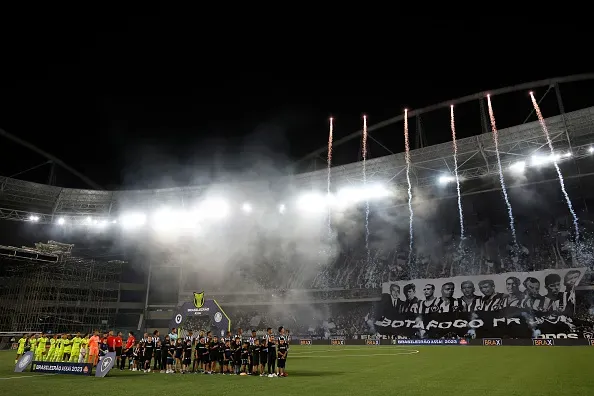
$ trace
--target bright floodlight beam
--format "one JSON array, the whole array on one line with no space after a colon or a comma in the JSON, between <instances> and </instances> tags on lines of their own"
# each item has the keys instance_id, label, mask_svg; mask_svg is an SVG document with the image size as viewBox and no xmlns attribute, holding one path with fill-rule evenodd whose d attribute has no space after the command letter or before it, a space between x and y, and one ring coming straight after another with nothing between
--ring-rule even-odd
<instances>
[{"instance_id":1,"label":"bright floodlight beam","mask_svg":"<svg viewBox=\"0 0 594 396\"><path fill-rule=\"evenodd\" d=\"M523 173L526 167L526 162L524 161L519 161L514 163L509 167L511 171L512 171L515 173Z\"/></svg>"},{"instance_id":2,"label":"bright floodlight beam","mask_svg":"<svg viewBox=\"0 0 594 396\"><path fill-rule=\"evenodd\" d=\"M224 200L220 199L209 199L202 203L199 207L198 211L201 217L219 219L226 217L229 214L230 210L228 203Z\"/></svg>"},{"instance_id":3,"label":"bright floodlight beam","mask_svg":"<svg viewBox=\"0 0 594 396\"><path fill-rule=\"evenodd\" d=\"M303 212L312 213L321 213L327 211L328 201L327 196L317 193L307 193L300 196L297 200L297 208Z\"/></svg>"},{"instance_id":4,"label":"bright floodlight beam","mask_svg":"<svg viewBox=\"0 0 594 396\"><path fill-rule=\"evenodd\" d=\"M252 212L253 210L252 205L248 203L247 202L242 205L242 210L244 213L248 213L248 214Z\"/></svg>"},{"instance_id":5,"label":"bright floodlight beam","mask_svg":"<svg viewBox=\"0 0 594 396\"><path fill-rule=\"evenodd\" d=\"M145 214L141 213L130 213L128 214L124 214L121 218L121 223L123 227L128 229L140 227L146 224L147 219Z\"/></svg>"},{"instance_id":6,"label":"bright floodlight beam","mask_svg":"<svg viewBox=\"0 0 594 396\"><path fill-rule=\"evenodd\" d=\"M443 175L445 176L441 176L438 178L438 182L443 185L447 184L456 180L456 178L448 175Z\"/></svg>"}]
</instances>

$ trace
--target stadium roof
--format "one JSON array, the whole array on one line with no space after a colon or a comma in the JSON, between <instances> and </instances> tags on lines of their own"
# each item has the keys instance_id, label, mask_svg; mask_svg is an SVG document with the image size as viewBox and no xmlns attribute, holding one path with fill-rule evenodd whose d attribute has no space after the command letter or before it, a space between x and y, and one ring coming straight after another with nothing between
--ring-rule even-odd
<instances>
[{"instance_id":1,"label":"stadium roof","mask_svg":"<svg viewBox=\"0 0 594 396\"><path fill-rule=\"evenodd\" d=\"M268 180L238 183L231 185L210 185L148 190L120 191L105 191L63 188L8 178L0 176L0 219L27 221L34 215L38 223L52 223L62 216L83 218L89 216L108 218L117 215L120 209L133 207L141 210L165 204L184 204L200 198L210 188L222 188L246 199L250 198L250 192L273 191L278 193L278 199L282 200L289 188L294 190L317 189L325 192L328 174L326 169L318 171L305 173ZM568 113L545 119L556 151L561 152L571 152L571 160L575 161L591 155L591 146L594 141L594 106ZM472 137L458 140L458 172L461 179L467 181L497 174L498 166L492 133L485 133ZM453 169L453 148L450 142L410 151L412 188L429 188L436 185L440 177L452 175ZM538 121L499 130L499 149L503 168L507 168L513 163L529 157L538 150L548 150L546 139ZM367 182L379 182L398 187L406 184L404 153L399 153L366 161ZM362 162L332 167L332 186L342 186L362 183Z\"/></svg>"}]
</instances>

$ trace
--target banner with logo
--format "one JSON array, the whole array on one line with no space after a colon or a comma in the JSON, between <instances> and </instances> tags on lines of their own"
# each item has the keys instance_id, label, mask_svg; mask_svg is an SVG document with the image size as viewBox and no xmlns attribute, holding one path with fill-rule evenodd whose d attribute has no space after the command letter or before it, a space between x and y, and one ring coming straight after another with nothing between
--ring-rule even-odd
<instances>
[{"instance_id":1,"label":"banner with logo","mask_svg":"<svg viewBox=\"0 0 594 396\"><path fill-rule=\"evenodd\" d=\"M465 339L396 339L391 341L393 345L468 345L468 341Z\"/></svg>"},{"instance_id":2,"label":"banner with logo","mask_svg":"<svg viewBox=\"0 0 594 396\"><path fill-rule=\"evenodd\" d=\"M107 352L104 356L100 358L96 368L96 372L95 377L105 377L108 373L113 367L116 361L116 352Z\"/></svg>"},{"instance_id":3,"label":"banner with logo","mask_svg":"<svg viewBox=\"0 0 594 396\"><path fill-rule=\"evenodd\" d=\"M218 331L214 334L220 333L223 334L231 329L231 322L229 318L219 305L214 299L205 299L204 292L200 293L194 293L194 297L192 302L186 302L179 307L172 318L169 327L170 329L183 327L183 322L189 318L202 316L209 318Z\"/></svg>"},{"instance_id":4,"label":"banner with logo","mask_svg":"<svg viewBox=\"0 0 594 396\"><path fill-rule=\"evenodd\" d=\"M92 363L75 363L57 362L53 362L33 361L33 372L60 374L87 375L91 375L93 366Z\"/></svg>"},{"instance_id":5,"label":"banner with logo","mask_svg":"<svg viewBox=\"0 0 594 396\"><path fill-rule=\"evenodd\" d=\"M88 376L92 375L93 364L89 363L52 362L42 361L37 361L33 360L34 357L33 352L25 352L18 360L15 366L15 372L20 373L25 371L28 367L32 365L32 370L30 371L36 372L58 374L87 375ZM101 357L97 366L95 376L98 377L105 377L113 367L116 361L116 352L108 352L105 356Z\"/></svg>"},{"instance_id":6,"label":"banner with logo","mask_svg":"<svg viewBox=\"0 0 594 396\"><path fill-rule=\"evenodd\" d=\"M467 276L433 279L423 279L383 283L382 298L376 313L375 327L380 334L391 335L412 339L433 339L472 336L478 338L590 338L593 333L593 323L578 319L575 314L575 290L587 268L575 268L530 272L519 272L480 276Z\"/></svg>"},{"instance_id":7,"label":"banner with logo","mask_svg":"<svg viewBox=\"0 0 594 396\"><path fill-rule=\"evenodd\" d=\"M23 354L17 361L14 372L16 373L20 373L25 371L31 363L33 360L34 355L33 352L29 351Z\"/></svg>"}]
</instances>

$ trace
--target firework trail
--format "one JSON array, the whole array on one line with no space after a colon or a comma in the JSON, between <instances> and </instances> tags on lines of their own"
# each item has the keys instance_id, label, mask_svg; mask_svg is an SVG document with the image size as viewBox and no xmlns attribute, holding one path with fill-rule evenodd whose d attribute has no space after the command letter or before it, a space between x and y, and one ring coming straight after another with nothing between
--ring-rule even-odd
<instances>
[{"instance_id":1,"label":"firework trail","mask_svg":"<svg viewBox=\"0 0 594 396\"><path fill-rule=\"evenodd\" d=\"M464 239L464 226L463 213L461 201L460 180L459 181L457 156L458 150L456 136L455 126L454 111L454 107L452 104L450 113L451 123L452 138L454 155L454 167L456 183L458 203L459 218L460 224L460 234L461 244Z\"/></svg>"},{"instance_id":2,"label":"firework trail","mask_svg":"<svg viewBox=\"0 0 594 396\"><path fill-rule=\"evenodd\" d=\"M487 95L488 109L495 147L496 154L498 165L499 177L505 202L508 210L508 214L510 223L510 228L512 235L514 245L517 249L518 246L512 208L508 195L507 190L504 179L499 151L499 147L498 130L497 130L495 118L491 102L490 95Z\"/></svg>"},{"instance_id":3,"label":"firework trail","mask_svg":"<svg viewBox=\"0 0 594 396\"><path fill-rule=\"evenodd\" d=\"M365 192L365 243L367 255L367 263L370 259L369 236L369 216L370 212L369 203L369 198L367 192L367 173L366 169L367 149L367 140L368 136L367 125L367 117L365 114L363 117L363 132L362 147L363 169L363 180Z\"/></svg>"},{"instance_id":4,"label":"firework trail","mask_svg":"<svg viewBox=\"0 0 594 396\"><path fill-rule=\"evenodd\" d=\"M553 161L554 166L557 172L560 185L563 194L569 210L573 218L573 222L575 230L575 242L578 243L580 235L579 229L579 225L577 216L575 212L571 201L566 190L563 177L560 169L558 165L553 146L545 121L543 117L539 106L532 92L530 92L530 96L541 127L545 136L551 153L551 157Z\"/></svg>"},{"instance_id":5,"label":"firework trail","mask_svg":"<svg viewBox=\"0 0 594 396\"><path fill-rule=\"evenodd\" d=\"M329 202L331 191L330 192L331 186L331 173L332 155L333 133L333 119L334 118L330 117L329 122L329 135L328 142L327 165L327 197L328 203L327 201L328 209L328 235L330 239L332 231L331 228L331 207Z\"/></svg>"},{"instance_id":6,"label":"firework trail","mask_svg":"<svg viewBox=\"0 0 594 396\"><path fill-rule=\"evenodd\" d=\"M404 118L404 127L405 149L406 173L408 192L409 223L409 250L408 259L409 265L412 257L413 239L413 220L412 197L412 191L410 179L410 148L409 144L408 121L408 111L409 110L405 109Z\"/></svg>"}]
</instances>

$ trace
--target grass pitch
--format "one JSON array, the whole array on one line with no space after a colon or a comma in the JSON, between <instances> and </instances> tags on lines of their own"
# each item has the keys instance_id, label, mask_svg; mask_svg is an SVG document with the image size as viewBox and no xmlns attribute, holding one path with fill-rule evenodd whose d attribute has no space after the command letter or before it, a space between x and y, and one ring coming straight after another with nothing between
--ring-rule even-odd
<instances>
[{"instance_id":1,"label":"grass pitch","mask_svg":"<svg viewBox=\"0 0 594 396\"><path fill-rule=\"evenodd\" d=\"M433 396L440 394L462 396L510 396L519 395L594 396L594 347L498 347L443 346L415 347L387 346L292 346L287 363L288 378L278 378L189 374L162 374L112 370L106 378L100 378L66 375L44 375L32 373L14 373L14 351L0 352L0 394L9 396L26 395L94 396L113 395L159 395L164 396L207 395L211 396L258 395L361 395L412 395Z\"/></svg>"}]
</instances>

